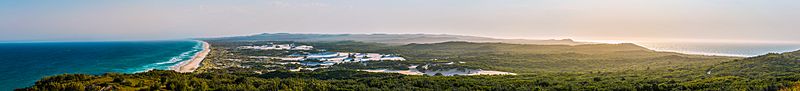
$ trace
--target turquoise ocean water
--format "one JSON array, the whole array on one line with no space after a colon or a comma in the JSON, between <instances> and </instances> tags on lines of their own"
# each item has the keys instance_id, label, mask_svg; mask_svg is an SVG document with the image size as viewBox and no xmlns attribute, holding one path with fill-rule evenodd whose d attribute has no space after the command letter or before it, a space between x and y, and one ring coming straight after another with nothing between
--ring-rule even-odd
<instances>
[{"instance_id":1,"label":"turquoise ocean water","mask_svg":"<svg viewBox=\"0 0 800 91\"><path fill-rule=\"evenodd\" d=\"M136 41L114 42L53 42L31 43L0 43L0 91L5 90L11 90L28 86L33 85L35 81L43 77L61 74L72 73L95 74L103 74L108 72L129 73L141 72L153 69L167 70L171 67L183 61L190 59L198 52L202 50L202 44L197 41L186 40L184 41Z\"/></svg>"}]
</instances>

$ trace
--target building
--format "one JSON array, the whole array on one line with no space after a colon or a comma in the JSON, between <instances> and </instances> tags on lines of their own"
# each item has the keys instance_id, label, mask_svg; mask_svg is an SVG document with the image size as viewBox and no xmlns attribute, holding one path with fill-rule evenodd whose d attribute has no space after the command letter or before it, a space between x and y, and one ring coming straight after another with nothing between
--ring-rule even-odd
<instances>
[{"instance_id":1,"label":"building","mask_svg":"<svg viewBox=\"0 0 800 91\"><path fill-rule=\"evenodd\" d=\"M268 44L270 45L253 46L243 46L239 48L246 49L251 49L268 50L311 50L315 47L311 46L304 45L296 46L293 44Z\"/></svg>"},{"instance_id":2,"label":"building","mask_svg":"<svg viewBox=\"0 0 800 91\"><path fill-rule=\"evenodd\" d=\"M339 56L340 55L336 52L321 52L323 53L319 53L311 54L307 55L306 57L310 59L328 58L331 58Z\"/></svg>"},{"instance_id":3,"label":"building","mask_svg":"<svg viewBox=\"0 0 800 91\"><path fill-rule=\"evenodd\" d=\"M382 61L404 61L407 60L402 57L392 56L391 56L389 57L383 57L379 59Z\"/></svg>"},{"instance_id":4,"label":"building","mask_svg":"<svg viewBox=\"0 0 800 91\"><path fill-rule=\"evenodd\" d=\"M302 46L297 46L292 48L291 50L311 50L315 47L311 46L301 45Z\"/></svg>"}]
</instances>

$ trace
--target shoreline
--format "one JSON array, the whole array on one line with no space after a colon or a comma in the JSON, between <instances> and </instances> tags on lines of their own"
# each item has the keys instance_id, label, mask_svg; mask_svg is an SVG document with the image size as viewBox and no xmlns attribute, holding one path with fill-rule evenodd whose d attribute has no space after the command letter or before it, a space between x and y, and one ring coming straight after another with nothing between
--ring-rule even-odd
<instances>
[{"instance_id":1,"label":"shoreline","mask_svg":"<svg viewBox=\"0 0 800 91\"><path fill-rule=\"evenodd\" d=\"M199 69L200 65L205 58L210 52L210 44L204 41L197 40L200 42L202 42L202 46L203 48L201 52L194 54L196 55L192 57L192 59L184 61L175 66L171 67L171 70L182 73L189 73L194 72L198 67Z\"/></svg>"},{"instance_id":2,"label":"shoreline","mask_svg":"<svg viewBox=\"0 0 800 91\"><path fill-rule=\"evenodd\" d=\"M715 56L732 57L754 57L759 55L750 55L734 54L718 53L702 52L686 51L669 50L656 50L654 51L665 52L672 52L684 54L695 55L711 56Z\"/></svg>"}]
</instances>

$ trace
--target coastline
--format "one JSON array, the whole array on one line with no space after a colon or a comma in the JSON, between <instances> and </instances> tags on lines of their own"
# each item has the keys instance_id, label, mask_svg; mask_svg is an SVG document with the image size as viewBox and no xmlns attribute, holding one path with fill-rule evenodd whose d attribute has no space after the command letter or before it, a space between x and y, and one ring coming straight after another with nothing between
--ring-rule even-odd
<instances>
[{"instance_id":1,"label":"coastline","mask_svg":"<svg viewBox=\"0 0 800 91\"><path fill-rule=\"evenodd\" d=\"M184 61L175 66L171 67L171 69L177 72L183 73L187 73L194 72L200 65L205 58L210 52L210 44L204 41L197 40L200 42L202 42L202 46L203 48L201 52L195 54L190 60Z\"/></svg>"},{"instance_id":2,"label":"coastline","mask_svg":"<svg viewBox=\"0 0 800 91\"><path fill-rule=\"evenodd\" d=\"M734 54L719 53L703 52L686 51L669 50L656 50L654 51L667 52L672 52L684 54L697 55L712 56L716 56L733 57L754 57L759 55L750 55Z\"/></svg>"}]
</instances>

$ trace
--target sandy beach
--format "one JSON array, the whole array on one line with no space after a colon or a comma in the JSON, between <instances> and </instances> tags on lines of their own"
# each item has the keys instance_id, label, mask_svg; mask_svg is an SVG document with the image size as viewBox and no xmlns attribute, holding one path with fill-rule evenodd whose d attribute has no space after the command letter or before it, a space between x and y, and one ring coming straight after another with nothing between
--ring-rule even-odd
<instances>
[{"instance_id":1,"label":"sandy beach","mask_svg":"<svg viewBox=\"0 0 800 91\"><path fill-rule=\"evenodd\" d=\"M179 64L171 68L174 70L178 72L185 73L187 73L195 71L200 65L204 59L209 53L211 51L210 48L210 44L206 42L202 41L203 50L199 53L198 53L191 59L187 61L182 62Z\"/></svg>"}]
</instances>

